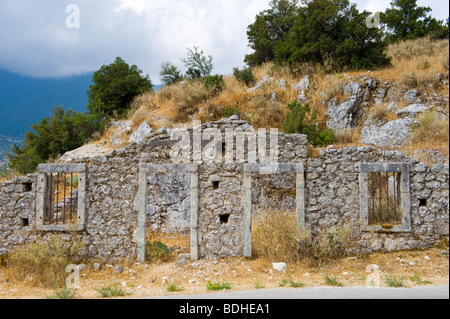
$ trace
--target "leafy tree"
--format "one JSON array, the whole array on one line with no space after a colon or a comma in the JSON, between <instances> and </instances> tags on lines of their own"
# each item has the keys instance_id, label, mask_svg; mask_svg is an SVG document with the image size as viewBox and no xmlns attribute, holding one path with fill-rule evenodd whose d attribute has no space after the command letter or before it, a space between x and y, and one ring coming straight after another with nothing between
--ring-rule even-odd
<instances>
[{"instance_id":1,"label":"leafy tree","mask_svg":"<svg viewBox=\"0 0 450 319\"><path fill-rule=\"evenodd\" d=\"M303 105L296 100L287 105L291 111L286 115L284 125L284 131L289 134L293 134L295 133L307 135L309 142L314 146L324 146L333 143L334 139L334 132L327 128L320 130L316 124L317 116L317 112L311 112L310 104Z\"/></svg>"},{"instance_id":2,"label":"leafy tree","mask_svg":"<svg viewBox=\"0 0 450 319\"><path fill-rule=\"evenodd\" d=\"M385 53L388 42L383 40L383 32L376 28L368 28L366 22L369 12L360 13L354 4L350 4L348 0L311 0L305 2L305 6L300 8L294 25L291 29L286 39L277 43L275 47L275 62L281 64L312 63L324 65L332 65L324 70L330 72L342 70L354 70L362 68L372 69L390 64L390 60Z\"/></svg>"},{"instance_id":3,"label":"leafy tree","mask_svg":"<svg viewBox=\"0 0 450 319\"><path fill-rule=\"evenodd\" d=\"M183 78L179 69L174 65L168 62L164 62L161 66L161 69L160 74L162 82L167 85L170 85L182 80Z\"/></svg>"},{"instance_id":4,"label":"leafy tree","mask_svg":"<svg viewBox=\"0 0 450 319\"><path fill-rule=\"evenodd\" d=\"M203 51L196 47L192 48L194 49L187 48L187 57L181 59L184 64L188 70L186 75L192 79L197 78L205 78L208 76L210 76L213 69L212 56L205 56Z\"/></svg>"},{"instance_id":5,"label":"leafy tree","mask_svg":"<svg viewBox=\"0 0 450 319\"><path fill-rule=\"evenodd\" d=\"M9 160L9 167L22 174L33 173L36 169L38 164L43 163L50 159L55 159L66 152L77 148L85 144L92 135L97 131L101 131L105 124L104 118L91 114L87 114L71 111L70 109L65 112L62 106L55 106L52 117L45 117L39 124L30 126L34 131L28 131L25 136L22 147L14 145L11 153L6 154Z\"/></svg>"},{"instance_id":6,"label":"leafy tree","mask_svg":"<svg viewBox=\"0 0 450 319\"><path fill-rule=\"evenodd\" d=\"M247 35L249 41L249 45L254 51L253 53L246 56L245 61L249 66L256 66L268 61L272 61L275 55L274 48L279 41L285 40L288 35L290 30L294 25L298 7L298 0L272 0L270 3L270 9L264 11L257 15L255 22L248 27Z\"/></svg>"},{"instance_id":7,"label":"leafy tree","mask_svg":"<svg viewBox=\"0 0 450 319\"><path fill-rule=\"evenodd\" d=\"M105 114L110 117L123 117L130 108L131 103L135 96L153 89L150 77L142 75L142 71L135 65L129 66L122 58L117 57L114 63L107 65L103 65L93 76L93 82L88 92L89 105L87 107L90 113L95 114Z\"/></svg>"},{"instance_id":8,"label":"leafy tree","mask_svg":"<svg viewBox=\"0 0 450 319\"><path fill-rule=\"evenodd\" d=\"M381 23L386 27L390 40L394 42L397 41L414 39L428 35L435 38L448 38L448 18L447 20L447 26L441 21L435 19L430 16L431 8L429 7L425 7L417 6L417 0L394 0L391 4L391 8L386 9L385 13L380 14Z\"/></svg>"}]
</instances>

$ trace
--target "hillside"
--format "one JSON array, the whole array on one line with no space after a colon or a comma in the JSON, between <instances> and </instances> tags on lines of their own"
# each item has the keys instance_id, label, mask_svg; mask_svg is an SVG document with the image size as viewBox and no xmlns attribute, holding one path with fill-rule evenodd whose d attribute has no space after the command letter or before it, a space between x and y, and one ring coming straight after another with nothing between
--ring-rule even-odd
<instances>
[{"instance_id":1,"label":"hillside","mask_svg":"<svg viewBox=\"0 0 450 319\"><path fill-rule=\"evenodd\" d=\"M161 127L171 128L188 126L194 118L206 122L237 114L255 128L277 128L283 132L285 117L290 111L287 105L295 100L311 106L312 112L316 112L315 125L320 129L333 129L335 136L334 146L357 145L371 145L384 149L398 149L423 161L431 163L448 163L449 151L449 128L448 124L449 104L449 40L432 41L425 38L390 45L387 54L393 58L392 67L385 69L334 74L325 74L316 66L304 64L296 74L289 69L268 63L253 70L257 81L253 87L247 87L232 76L225 76L225 89L218 94L211 94L200 81L187 81L161 88L158 92L142 94L135 99L130 116L125 120L113 123L104 136L95 143L104 151L122 147L130 143L130 138L139 127L145 132L144 120L153 128L152 133L147 129L147 139L165 130L155 133ZM318 151L311 148L311 157Z\"/></svg>"}]
</instances>

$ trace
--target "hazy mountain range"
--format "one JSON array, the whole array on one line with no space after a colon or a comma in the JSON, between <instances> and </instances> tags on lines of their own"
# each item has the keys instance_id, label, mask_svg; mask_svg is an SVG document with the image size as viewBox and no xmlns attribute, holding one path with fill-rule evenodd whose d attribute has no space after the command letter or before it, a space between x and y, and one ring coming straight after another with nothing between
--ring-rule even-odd
<instances>
[{"instance_id":1,"label":"hazy mountain range","mask_svg":"<svg viewBox=\"0 0 450 319\"><path fill-rule=\"evenodd\" d=\"M75 111L86 112L86 106L88 103L87 92L91 83L93 73L65 78L55 79L37 79L25 77L5 71L0 70L0 165L5 165L5 153L9 152L14 144L19 144L24 138L26 132L31 129L30 125L39 123L44 117L52 115L52 109L57 105L61 105L66 109L71 109ZM161 86L155 85L154 89L156 90Z\"/></svg>"}]
</instances>

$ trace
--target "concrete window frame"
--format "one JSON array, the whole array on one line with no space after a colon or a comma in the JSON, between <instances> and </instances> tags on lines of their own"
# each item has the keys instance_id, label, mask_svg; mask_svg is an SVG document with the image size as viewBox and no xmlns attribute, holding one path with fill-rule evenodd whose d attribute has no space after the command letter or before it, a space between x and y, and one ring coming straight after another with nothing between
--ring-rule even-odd
<instances>
[{"instance_id":1,"label":"concrete window frame","mask_svg":"<svg viewBox=\"0 0 450 319\"><path fill-rule=\"evenodd\" d=\"M294 164L244 164L243 202L244 206L243 229L244 251L244 257L252 257L252 174L261 174L259 175L269 174L273 175L287 173L296 173L296 204L297 222L300 227L305 227L305 172L303 163L296 163Z\"/></svg>"},{"instance_id":2,"label":"concrete window frame","mask_svg":"<svg viewBox=\"0 0 450 319\"><path fill-rule=\"evenodd\" d=\"M407 163L356 163L356 169L359 173L360 208L361 230L367 232L404 233L412 231L411 214L411 204L410 179L411 165ZM380 225L369 225L369 181L368 173L400 173L400 199L402 215L402 224L387 228Z\"/></svg>"},{"instance_id":3,"label":"concrete window frame","mask_svg":"<svg viewBox=\"0 0 450 319\"><path fill-rule=\"evenodd\" d=\"M137 233L136 235L137 247L137 258L138 262L145 262L146 236L147 191L147 178L149 174L190 174L191 178L191 183L190 187L191 197L190 232L190 248L191 260L199 260L200 254L199 246L198 227L199 197L198 164L155 164L141 163L139 166L139 184L138 203L139 207Z\"/></svg>"},{"instance_id":4,"label":"concrete window frame","mask_svg":"<svg viewBox=\"0 0 450 319\"><path fill-rule=\"evenodd\" d=\"M86 217L86 192L87 170L86 164L39 164L37 170L38 174L36 204L36 229L39 231L53 231L57 232L78 231L84 230ZM53 174L56 173L79 173L78 188L77 222L76 224L55 225L48 225L44 224L45 208L45 198L48 191L47 178L47 174Z\"/></svg>"}]
</instances>

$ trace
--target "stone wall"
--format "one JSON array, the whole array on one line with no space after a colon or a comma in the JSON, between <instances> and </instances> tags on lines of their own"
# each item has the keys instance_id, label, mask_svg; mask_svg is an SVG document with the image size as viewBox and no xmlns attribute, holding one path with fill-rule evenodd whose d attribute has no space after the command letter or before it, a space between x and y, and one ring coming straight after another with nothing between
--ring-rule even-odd
<instances>
[{"instance_id":1,"label":"stone wall","mask_svg":"<svg viewBox=\"0 0 450 319\"><path fill-rule=\"evenodd\" d=\"M377 150L365 145L365 147L349 147L336 150L332 149L321 152L320 158L307 160L305 177L307 193L306 198L306 222L313 230L345 224L359 225L360 221L360 192L358 163L407 163L411 165L410 180L411 210L410 208L412 232L403 233L392 233L387 230L380 232L362 232L359 243L362 252L369 253L376 251L390 251L404 249L419 249L426 248L439 243L442 236L449 236L449 190L448 183L449 165L438 165L430 166L405 156L401 152Z\"/></svg>"},{"instance_id":2,"label":"stone wall","mask_svg":"<svg viewBox=\"0 0 450 319\"><path fill-rule=\"evenodd\" d=\"M142 249L143 227L139 219L141 207L145 207L145 224L148 231L180 232L188 235L195 225L200 258L242 256L247 239L245 235L245 163L202 163L198 167L198 220L192 218L191 180L189 174L176 172L145 175L147 197L142 201L139 188L140 164L172 164L170 151L177 141L171 141L169 134L160 134L141 144L133 144L123 149L92 157L71 158L71 163L85 163L87 174L85 198L86 218L83 230L75 233L86 245L85 257L112 262L121 258L136 259ZM429 166L407 157L400 152L386 152L367 147L349 147L337 150L329 149L322 151L318 158L308 158L307 139L302 135L286 135L281 132L278 136L279 149L278 162L289 164L304 164L304 202L298 207L296 173L290 172L275 174L252 174L251 209L254 214L267 207L293 210L297 209L303 213L306 225L316 232L322 227L335 227L348 223L358 226L361 214L359 185L360 173L357 163L407 163L411 165L410 182L412 232L399 233L385 232L360 232L359 252L388 251L399 249L424 248L437 244L443 236L448 236L449 229L448 212L448 165ZM68 238L72 232L37 231L36 224L37 173L0 184L0 253L6 253L25 243L47 239L56 233ZM225 119L203 125L201 129L218 128L224 135L226 128L241 128L248 131L250 126L244 121Z\"/></svg>"}]
</instances>

